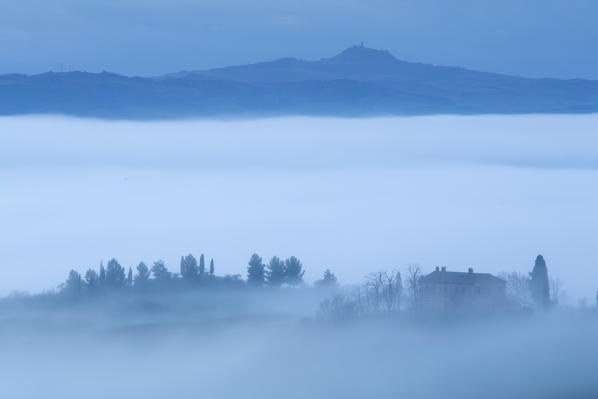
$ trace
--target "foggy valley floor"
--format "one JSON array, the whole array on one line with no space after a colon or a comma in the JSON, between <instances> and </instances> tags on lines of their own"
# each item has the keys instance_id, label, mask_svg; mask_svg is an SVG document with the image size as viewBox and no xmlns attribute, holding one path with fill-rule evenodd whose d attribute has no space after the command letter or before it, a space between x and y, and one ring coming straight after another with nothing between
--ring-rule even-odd
<instances>
[{"instance_id":1,"label":"foggy valley floor","mask_svg":"<svg viewBox=\"0 0 598 399\"><path fill-rule=\"evenodd\" d=\"M12 314L3 306L0 321L0 370L2 377L2 392L13 398L61 397L66 398L161 398L165 397L188 398L203 396L215 398L259 397L322 398L406 397L417 398L592 398L598 393L598 385L594 377L597 357L598 312L592 309L567 309L523 315L499 315L465 319L419 319L405 314L358 320L338 324L319 320L312 315L319 296L313 290L296 290L215 294L167 295L153 299L165 307L141 310L124 298L38 309L34 306L22 307Z\"/></svg>"},{"instance_id":2,"label":"foggy valley floor","mask_svg":"<svg viewBox=\"0 0 598 399\"><path fill-rule=\"evenodd\" d=\"M598 399L598 50L597 0L554 1L528 0L237 1L217 0L0 0L0 399Z\"/></svg>"},{"instance_id":3,"label":"foggy valley floor","mask_svg":"<svg viewBox=\"0 0 598 399\"><path fill-rule=\"evenodd\" d=\"M593 307L598 281L595 238L598 234L598 162L597 115L499 116L347 119L301 118L219 121L215 120L139 123L48 117L0 118L0 271L0 384L2 396L13 398L307 398L597 398L598 314ZM304 264L308 284L321 277L323 270L330 267L343 287L362 282L366 273L403 268L418 261L426 274L438 265L465 272L470 266L480 273L529 272L538 253L544 254L550 276L561 280L561 305L550 311L504 313L470 318L420 318L407 311L334 323L318 317L321 302L332 294L310 288L254 291L243 290L92 297L70 302L52 293L73 268L81 273L115 257L126 268L163 259L170 272L177 272L181 254L202 253L215 260L216 276L246 273L248 256L255 251L265 258L296 255ZM19 290L42 294L30 297Z\"/></svg>"}]
</instances>

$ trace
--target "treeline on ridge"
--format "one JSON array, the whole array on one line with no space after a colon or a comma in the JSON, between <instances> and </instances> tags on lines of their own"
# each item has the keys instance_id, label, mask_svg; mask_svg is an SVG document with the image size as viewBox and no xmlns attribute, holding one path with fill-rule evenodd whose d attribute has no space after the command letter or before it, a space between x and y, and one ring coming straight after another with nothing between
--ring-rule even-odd
<instances>
[{"instance_id":1,"label":"treeline on ridge","mask_svg":"<svg viewBox=\"0 0 598 399\"><path fill-rule=\"evenodd\" d=\"M305 285L303 278L305 270L301 261L293 255L284 260L274 255L266 265L258 254L253 254L249 259L245 279L239 274L229 274L222 276L216 275L214 260L210 259L209 265L206 267L205 257L202 253L198 262L194 255L181 256L179 273L170 272L163 260L156 261L150 266L143 262L138 263L134 272L132 267L126 269L114 258L107 262L105 267L102 262L98 270L88 269L83 275L74 269L70 271L65 282L59 285L59 293L68 295L96 294L102 292L121 289L140 290L162 290L201 287L217 288L264 287L298 286ZM336 276L327 268L322 278L314 283L316 287L333 287L337 285Z\"/></svg>"}]
</instances>

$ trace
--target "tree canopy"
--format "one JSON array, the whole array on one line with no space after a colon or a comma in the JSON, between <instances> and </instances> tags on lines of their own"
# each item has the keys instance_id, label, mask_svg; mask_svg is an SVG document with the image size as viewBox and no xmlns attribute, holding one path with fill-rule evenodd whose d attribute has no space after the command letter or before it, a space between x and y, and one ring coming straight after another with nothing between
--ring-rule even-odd
<instances>
[{"instance_id":1,"label":"tree canopy","mask_svg":"<svg viewBox=\"0 0 598 399\"><path fill-rule=\"evenodd\" d=\"M247 274L247 280L248 284L255 286L260 286L264 284L265 280L265 267L260 256L254 253L251 257L248 263Z\"/></svg>"},{"instance_id":2,"label":"tree canopy","mask_svg":"<svg viewBox=\"0 0 598 399\"><path fill-rule=\"evenodd\" d=\"M332 288L338 285L337 279L335 275L329 270L331 269L326 269L324 272L323 278L319 280L316 281L315 284L317 287L326 288Z\"/></svg>"},{"instance_id":3,"label":"tree canopy","mask_svg":"<svg viewBox=\"0 0 598 399\"><path fill-rule=\"evenodd\" d=\"M305 272L302 264L296 257L292 256L285 260L285 281L290 285L299 285L303 283L303 276Z\"/></svg>"},{"instance_id":4,"label":"tree canopy","mask_svg":"<svg viewBox=\"0 0 598 399\"><path fill-rule=\"evenodd\" d=\"M198 263L196 259L193 255L190 254L185 257L181 256L180 269L180 273L183 279L188 280L193 280L197 278L199 274L200 268L198 267Z\"/></svg>"},{"instance_id":5,"label":"tree canopy","mask_svg":"<svg viewBox=\"0 0 598 399\"><path fill-rule=\"evenodd\" d=\"M285 281L285 275L286 271L284 262L278 257L274 255L271 259L267 267L267 280L269 285L274 286L278 286L282 285Z\"/></svg>"},{"instance_id":6,"label":"tree canopy","mask_svg":"<svg viewBox=\"0 0 598 399\"><path fill-rule=\"evenodd\" d=\"M239 274L220 276L215 275L214 259L210 257L208 274L202 278L201 266L205 259L202 253L199 261L192 255L181 256L180 265L180 273L171 273L163 260L154 261L150 268L145 262L141 262L135 267L124 268L114 257L108 261L105 268L102 261L98 270L88 269L83 276L74 270L70 271L67 280L59 286L62 293L77 294L85 292L98 294L114 291L117 287L119 292L125 292L139 288L146 292L167 289L191 289L195 287L238 287L249 286L260 287L264 286L279 287L287 284L293 286L303 284L303 276L305 271L300 260L293 255L284 261L279 256L273 256L268 264L264 264L262 257L254 253L249 259L247 269L247 279L243 280ZM332 272L327 269L322 280L318 281L315 285L330 286L336 285L336 278Z\"/></svg>"},{"instance_id":7,"label":"tree canopy","mask_svg":"<svg viewBox=\"0 0 598 399\"><path fill-rule=\"evenodd\" d=\"M153 275L156 280L162 282L167 281L171 278L171 274L167 269L164 261L160 260L159 260L155 262L154 262L151 268L151 271Z\"/></svg>"},{"instance_id":8,"label":"tree canopy","mask_svg":"<svg viewBox=\"0 0 598 399\"><path fill-rule=\"evenodd\" d=\"M106 269L106 282L105 280L106 285L114 287L119 287L125 284L125 269L119 264L117 260L113 258L108 263Z\"/></svg>"},{"instance_id":9,"label":"tree canopy","mask_svg":"<svg viewBox=\"0 0 598 399\"><path fill-rule=\"evenodd\" d=\"M138 266L137 267L137 273L135 277L135 283L138 284L142 284L148 281L150 277L150 271L148 267L144 262L140 262Z\"/></svg>"}]
</instances>

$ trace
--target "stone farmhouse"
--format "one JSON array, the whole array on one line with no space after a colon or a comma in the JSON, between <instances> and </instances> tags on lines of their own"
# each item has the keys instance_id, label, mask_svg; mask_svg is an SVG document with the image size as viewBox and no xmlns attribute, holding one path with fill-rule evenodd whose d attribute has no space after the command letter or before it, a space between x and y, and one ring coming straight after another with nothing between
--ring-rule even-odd
<instances>
[{"instance_id":1,"label":"stone farmhouse","mask_svg":"<svg viewBox=\"0 0 598 399\"><path fill-rule=\"evenodd\" d=\"M420 281L420 302L423 309L431 311L489 311L498 310L506 305L506 282L499 278L488 273L474 273L473 269L469 268L468 272L455 272L447 271L445 267L436 267L435 271L422 277Z\"/></svg>"}]
</instances>

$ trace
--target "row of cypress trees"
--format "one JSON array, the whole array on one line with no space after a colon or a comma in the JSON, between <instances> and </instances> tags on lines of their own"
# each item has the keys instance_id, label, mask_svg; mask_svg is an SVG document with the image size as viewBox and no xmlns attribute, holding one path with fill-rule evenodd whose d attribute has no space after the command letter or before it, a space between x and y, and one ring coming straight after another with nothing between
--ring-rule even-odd
<instances>
[{"instance_id":1,"label":"row of cypress trees","mask_svg":"<svg viewBox=\"0 0 598 399\"><path fill-rule=\"evenodd\" d=\"M101 262L99 271L89 268L83 276L75 270L71 270L66 281L61 287L63 291L74 293L79 292L85 289L93 291L103 288L117 288L127 286L142 286L147 284L151 280L163 283L173 280L178 280L179 276L170 272L167 268L165 262L161 260L156 261L150 266L141 261L137 266L135 276L131 267L127 270L114 258L107 262L106 268ZM180 279L191 282L198 281L205 275L214 276L215 268L213 258L210 261L208 274L205 270L205 256L201 254L199 264L193 255L181 256L180 271Z\"/></svg>"},{"instance_id":2,"label":"row of cypress trees","mask_svg":"<svg viewBox=\"0 0 598 399\"><path fill-rule=\"evenodd\" d=\"M164 261L158 260L149 267L144 262L140 262L134 275L131 266L128 271L115 259L110 259L105 268L102 262L98 272L92 269L88 269L83 276L75 270L71 270L65 283L61 285L61 290L70 293L78 293L84 290L92 292L104 288L116 288L128 286L146 287L150 281L163 284L174 281L182 281L190 283L203 282L205 285L220 279L231 282L238 283L242 282L240 275L217 277L215 273L214 259L210 260L207 272L203 253L198 260L192 255L181 256L179 274L173 274L168 270ZM283 260L276 256L272 257L267 266L259 255L253 254L250 258L247 269L247 284L257 287L267 285L277 287L286 284L295 286L303 284L304 267L300 260L294 256ZM316 282L316 286L333 286L337 284L336 276L327 268L322 279Z\"/></svg>"}]
</instances>

